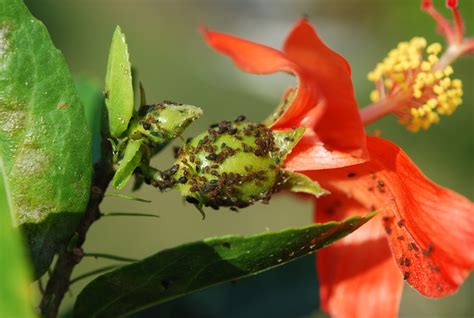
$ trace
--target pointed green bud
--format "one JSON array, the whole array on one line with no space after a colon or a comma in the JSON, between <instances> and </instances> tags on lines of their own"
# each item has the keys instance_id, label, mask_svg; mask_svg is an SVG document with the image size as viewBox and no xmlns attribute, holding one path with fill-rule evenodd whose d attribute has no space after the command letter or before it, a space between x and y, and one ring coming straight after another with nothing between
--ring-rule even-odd
<instances>
[{"instance_id":1,"label":"pointed green bud","mask_svg":"<svg viewBox=\"0 0 474 318\"><path fill-rule=\"evenodd\" d=\"M145 105L141 107L138 118L133 124L131 128L132 132L132 138L136 138L136 133L146 137L151 144L158 145L162 145L167 143L181 134L186 127L202 115L202 110L195 106L179 104L171 102L165 102L155 105Z\"/></svg>"},{"instance_id":2,"label":"pointed green bud","mask_svg":"<svg viewBox=\"0 0 474 318\"><path fill-rule=\"evenodd\" d=\"M169 181L171 186L179 189L188 202L195 204L200 210L203 206L241 208L252 204L257 201L268 202L273 193L277 192L287 179L287 172L282 169L283 160L302 135L304 130L295 130L274 132L262 124L245 123L239 120L233 122L225 121L217 125L213 125L205 132L191 140L180 148L173 175L164 175Z\"/></svg>"}]
</instances>

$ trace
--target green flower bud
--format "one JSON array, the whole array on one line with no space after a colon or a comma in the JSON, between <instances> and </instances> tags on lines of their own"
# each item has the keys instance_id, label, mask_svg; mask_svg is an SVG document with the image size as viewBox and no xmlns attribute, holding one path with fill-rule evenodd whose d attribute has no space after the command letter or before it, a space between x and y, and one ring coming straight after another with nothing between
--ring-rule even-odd
<instances>
[{"instance_id":1,"label":"green flower bud","mask_svg":"<svg viewBox=\"0 0 474 318\"><path fill-rule=\"evenodd\" d=\"M142 165L148 166L152 156L158 152L167 144L172 140L181 134L184 129L193 121L202 115L202 110L198 107L170 102L153 105L145 105L141 107L139 112L135 115L130 124L124 137L117 141L111 140L113 147L114 156L113 161L116 172L112 181L112 184L119 189L123 188L137 167ZM140 177L135 186L139 187L143 181Z\"/></svg>"},{"instance_id":2,"label":"green flower bud","mask_svg":"<svg viewBox=\"0 0 474 318\"><path fill-rule=\"evenodd\" d=\"M259 201L266 203L274 193L278 191L289 178L289 174L282 168L283 160L287 154L302 136L304 129L298 129L285 132L274 132L262 124L245 123L240 116L235 122L225 121L211 127L206 131L188 142L180 148L173 175L165 171L164 179L167 180L185 196L187 201L194 204L201 210L203 206L210 206L216 209L221 206L231 207L233 209L245 207Z\"/></svg>"},{"instance_id":3,"label":"green flower bud","mask_svg":"<svg viewBox=\"0 0 474 318\"><path fill-rule=\"evenodd\" d=\"M148 141L148 143L159 148L170 141L179 136L190 123L198 118L202 115L202 110L198 107L170 102L165 102L155 105L146 105L141 107L137 118L132 124L130 128L130 136L135 139L145 137Z\"/></svg>"}]
</instances>

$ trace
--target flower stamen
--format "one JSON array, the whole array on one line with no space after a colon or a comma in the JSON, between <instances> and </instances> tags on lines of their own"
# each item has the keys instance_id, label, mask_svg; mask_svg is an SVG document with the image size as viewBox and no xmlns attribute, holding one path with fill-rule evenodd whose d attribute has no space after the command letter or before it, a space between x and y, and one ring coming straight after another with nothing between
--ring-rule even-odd
<instances>
[{"instance_id":1,"label":"flower stamen","mask_svg":"<svg viewBox=\"0 0 474 318\"><path fill-rule=\"evenodd\" d=\"M433 123L438 123L441 115L451 115L462 102L462 82L458 79L450 79L454 69L449 65L439 70L439 55L443 49L440 43L434 43L428 46L426 40L420 37L416 37L408 42L400 42L396 49L391 50L387 56L373 71L368 74L368 79L375 83L376 89L370 93L370 97L376 108L378 102L382 103L381 107L385 107L383 115L390 113L396 114L400 122L413 132L423 129L427 130ZM364 122L371 122L371 119L378 119L374 116L366 119L362 113Z\"/></svg>"}]
</instances>

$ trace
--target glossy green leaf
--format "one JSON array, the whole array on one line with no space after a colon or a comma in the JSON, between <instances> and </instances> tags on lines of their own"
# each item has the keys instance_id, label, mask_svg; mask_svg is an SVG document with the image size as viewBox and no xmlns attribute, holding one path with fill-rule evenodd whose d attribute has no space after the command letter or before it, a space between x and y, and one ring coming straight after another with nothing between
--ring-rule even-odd
<instances>
[{"instance_id":1,"label":"glossy green leaf","mask_svg":"<svg viewBox=\"0 0 474 318\"><path fill-rule=\"evenodd\" d=\"M88 202L91 174L91 156L90 133L85 119L83 106L80 101L63 56L54 46L44 25L32 16L21 0L0 0L0 104L0 154L3 158L11 192L12 208L16 220L23 228L35 267L36 277L44 273L51 261L54 253L67 243L68 238L76 227Z\"/></svg>"},{"instance_id":2,"label":"glossy green leaf","mask_svg":"<svg viewBox=\"0 0 474 318\"><path fill-rule=\"evenodd\" d=\"M287 172L287 177L281 187L282 190L286 190L298 193L305 193L313 195L319 197L323 195L328 194L328 191L322 188L318 183L314 181L310 178L305 175L297 173Z\"/></svg>"},{"instance_id":3,"label":"glossy green leaf","mask_svg":"<svg viewBox=\"0 0 474 318\"><path fill-rule=\"evenodd\" d=\"M235 236L227 236L202 240L162 251L141 261L124 266L101 276L92 281L79 295L74 310L75 317L115 317L132 313L144 308L180 297L220 283L242 278L285 264L302 256L313 253L317 250L347 235L368 221L374 214L363 218L354 217L341 222L332 222L274 232L267 232L249 237Z\"/></svg>"},{"instance_id":4,"label":"glossy green leaf","mask_svg":"<svg viewBox=\"0 0 474 318\"><path fill-rule=\"evenodd\" d=\"M109 53L107 72L105 81L106 103L110 135L114 137L119 137L127 128L133 113L134 98L132 80L131 68L125 36L121 31L120 27L117 26L113 35L112 41Z\"/></svg>"},{"instance_id":5,"label":"glossy green leaf","mask_svg":"<svg viewBox=\"0 0 474 318\"><path fill-rule=\"evenodd\" d=\"M13 224L12 213L10 210L6 179L3 173L3 165L0 158L0 257L0 280L1 284L0 291L0 317L25 317L23 318L35 317L33 312L32 291L30 288L31 273L26 258L26 254L23 245L22 238L17 228Z\"/></svg>"},{"instance_id":6,"label":"glossy green leaf","mask_svg":"<svg viewBox=\"0 0 474 318\"><path fill-rule=\"evenodd\" d=\"M87 123L92 134L92 147L93 163L98 162L101 155L101 131L102 113L104 106L104 98L102 90L100 88L99 84L92 80L84 77L78 77L75 81L77 91L84 106Z\"/></svg>"},{"instance_id":7,"label":"glossy green leaf","mask_svg":"<svg viewBox=\"0 0 474 318\"><path fill-rule=\"evenodd\" d=\"M123 158L119 162L117 171L116 171L112 181L113 186L118 189L122 189L126 184L132 175L135 169L139 166L142 156L140 149L143 140L130 140L127 144L124 153Z\"/></svg>"}]
</instances>

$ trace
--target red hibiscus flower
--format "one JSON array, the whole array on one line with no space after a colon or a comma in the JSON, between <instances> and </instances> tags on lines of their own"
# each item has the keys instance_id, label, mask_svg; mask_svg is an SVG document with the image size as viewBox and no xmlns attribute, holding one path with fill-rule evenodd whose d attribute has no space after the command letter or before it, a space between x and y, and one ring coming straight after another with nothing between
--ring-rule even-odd
<instances>
[{"instance_id":1,"label":"red hibiscus flower","mask_svg":"<svg viewBox=\"0 0 474 318\"><path fill-rule=\"evenodd\" d=\"M318 200L315 209L315 222L340 220L353 215L363 215L376 209L380 214L356 232L319 252L317 261L322 308L336 317L393 317L397 315L404 279L422 294L431 297L440 297L454 293L463 282L474 265L474 205L470 200L429 180L397 145L383 139L366 135L354 96L349 64L344 58L326 46L318 36L315 30L305 19L300 19L290 32L281 51L216 31L204 30L205 38L211 47L230 57L239 68L249 73L266 74L282 71L294 74L300 80L297 89L290 94L285 94L284 99L288 99L280 117L273 122L272 129L281 130L304 126L308 129L285 163L287 169L304 173L320 183L332 193Z\"/></svg>"}]
</instances>

